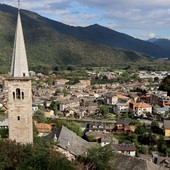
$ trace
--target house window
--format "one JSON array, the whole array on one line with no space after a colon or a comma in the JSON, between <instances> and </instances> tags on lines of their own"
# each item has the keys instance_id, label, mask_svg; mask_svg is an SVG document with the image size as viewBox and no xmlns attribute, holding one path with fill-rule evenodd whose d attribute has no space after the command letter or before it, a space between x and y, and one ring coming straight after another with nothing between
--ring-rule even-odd
<instances>
[{"instance_id":1,"label":"house window","mask_svg":"<svg viewBox=\"0 0 170 170\"><path fill-rule=\"evenodd\" d=\"M20 116L17 116L17 120L20 121Z\"/></svg>"},{"instance_id":2,"label":"house window","mask_svg":"<svg viewBox=\"0 0 170 170\"><path fill-rule=\"evenodd\" d=\"M16 99L21 99L21 93L19 88L17 88L16 91Z\"/></svg>"},{"instance_id":3,"label":"house window","mask_svg":"<svg viewBox=\"0 0 170 170\"><path fill-rule=\"evenodd\" d=\"M24 99L24 92L22 92L22 99Z\"/></svg>"},{"instance_id":4,"label":"house window","mask_svg":"<svg viewBox=\"0 0 170 170\"><path fill-rule=\"evenodd\" d=\"M15 92L13 92L13 99L15 99Z\"/></svg>"},{"instance_id":5,"label":"house window","mask_svg":"<svg viewBox=\"0 0 170 170\"><path fill-rule=\"evenodd\" d=\"M23 73L23 77L25 77L25 73Z\"/></svg>"}]
</instances>

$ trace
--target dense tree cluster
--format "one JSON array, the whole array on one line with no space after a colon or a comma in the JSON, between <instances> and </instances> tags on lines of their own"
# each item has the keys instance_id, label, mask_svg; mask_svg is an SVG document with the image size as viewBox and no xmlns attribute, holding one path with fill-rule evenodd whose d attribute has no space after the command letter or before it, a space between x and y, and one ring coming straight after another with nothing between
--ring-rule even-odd
<instances>
[{"instance_id":1,"label":"dense tree cluster","mask_svg":"<svg viewBox=\"0 0 170 170\"><path fill-rule=\"evenodd\" d=\"M7 141L0 140L0 163L1 161L0 168L2 170L67 170L65 169L74 170L75 166L59 153L51 149L46 148L36 145L26 145L16 144L15 142Z\"/></svg>"},{"instance_id":2,"label":"dense tree cluster","mask_svg":"<svg viewBox=\"0 0 170 170\"><path fill-rule=\"evenodd\" d=\"M163 79L160 85L159 90L167 91L169 96L170 96L170 75L169 75Z\"/></svg>"},{"instance_id":3,"label":"dense tree cluster","mask_svg":"<svg viewBox=\"0 0 170 170\"><path fill-rule=\"evenodd\" d=\"M44 140L40 139L38 142L34 142L34 145L30 144L24 145L20 144L7 140L2 140L1 138L0 143L0 162L1 162L0 166L0 170L78 170L82 169L99 170L108 170L113 169L111 166L110 162L113 158L114 160L115 155L110 147L111 146L106 147L102 147L96 146L90 149L83 155L79 156L76 160L71 162L66 159L62 154L56 151L55 150L52 144L48 143Z\"/></svg>"},{"instance_id":4,"label":"dense tree cluster","mask_svg":"<svg viewBox=\"0 0 170 170\"><path fill-rule=\"evenodd\" d=\"M115 155L112 150L110 146L108 145L109 146L102 147L96 146L90 149L87 153L87 154L78 158L78 161L84 165L84 169L95 170L114 170L114 167L112 167L110 162L113 158L114 160Z\"/></svg>"}]
</instances>

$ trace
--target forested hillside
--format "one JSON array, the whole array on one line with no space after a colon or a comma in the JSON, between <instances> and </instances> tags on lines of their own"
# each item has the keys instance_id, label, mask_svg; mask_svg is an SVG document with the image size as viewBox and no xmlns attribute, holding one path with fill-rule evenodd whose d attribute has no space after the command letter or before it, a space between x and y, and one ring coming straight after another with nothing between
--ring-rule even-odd
<instances>
[{"instance_id":1,"label":"forested hillside","mask_svg":"<svg viewBox=\"0 0 170 170\"><path fill-rule=\"evenodd\" d=\"M134 41L133 38L127 35L115 32L106 28L104 28L98 25L94 25L89 27L73 27L54 21L50 20L30 11L21 10L21 14L28 58L29 68L32 70L43 71L47 71L52 70L57 67L55 66L66 67L69 65L74 65L78 67L87 67L91 66L119 68L125 68L131 65L142 69L146 69L153 70L153 69L160 70L164 69L169 70L168 61L153 61L151 57L138 52L125 50L118 48L112 48L108 43L113 43L113 38L110 40L108 35L115 35L115 43L120 44L120 39L124 41L124 45L129 46L136 42L145 43L139 40ZM11 60L14 37L17 19L17 9L0 3L0 73L5 73L9 72ZM100 41L99 32L101 32L101 36L103 36L103 43ZM95 35L98 40L94 40ZM141 46L137 44L133 46ZM152 49L151 46L146 47ZM127 41L129 39L132 41Z\"/></svg>"},{"instance_id":2,"label":"forested hillside","mask_svg":"<svg viewBox=\"0 0 170 170\"><path fill-rule=\"evenodd\" d=\"M124 65L126 66L132 62L138 62L147 61L146 56L136 52L132 51L127 51L118 49L114 49L110 47L98 44L91 41L85 41L78 39L74 38L63 33L57 31L48 19L42 17L35 13L23 10L21 10L22 21L28 58L29 66L32 69L42 70L47 69L53 69L57 65L61 65L94 66L114 66L118 67ZM12 53L12 49L13 45L15 30L17 17L17 9L10 6L0 4L0 64L1 72L5 72L9 71Z\"/></svg>"}]
</instances>

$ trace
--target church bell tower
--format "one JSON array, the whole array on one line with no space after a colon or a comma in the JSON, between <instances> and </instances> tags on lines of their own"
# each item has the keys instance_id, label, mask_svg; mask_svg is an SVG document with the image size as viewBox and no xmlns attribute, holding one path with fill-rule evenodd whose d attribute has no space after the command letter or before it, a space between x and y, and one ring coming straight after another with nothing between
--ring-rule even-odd
<instances>
[{"instance_id":1,"label":"church bell tower","mask_svg":"<svg viewBox=\"0 0 170 170\"><path fill-rule=\"evenodd\" d=\"M32 99L31 84L31 80L29 76L26 51L24 39L21 20L20 11L20 3L18 0L18 14L16 30L14 44L13 51L11 69L10 76L11 77L6 80L6 84L8 92L8 109L9 131L9 139L17 142L18 143L26 144L29 143L33 143L33 133L32 112Z\"/></svg>"}]
</instances>

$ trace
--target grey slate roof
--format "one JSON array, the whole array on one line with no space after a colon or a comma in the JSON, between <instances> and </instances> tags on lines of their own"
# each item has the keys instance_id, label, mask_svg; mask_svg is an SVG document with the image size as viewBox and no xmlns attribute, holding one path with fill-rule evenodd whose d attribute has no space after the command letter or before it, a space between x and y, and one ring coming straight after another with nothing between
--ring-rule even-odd
<instances>
[{"instance_id":1,"label":"grey slate roof","mask_svg":"<svg viewBox=\"0 0 170 170\"><path fill-rule=\"evenodd\" d=\"M167 170L170 168L167 168L159 166L148 160L141 159L136 157L133 157L122 154L116 154L115 158L111 160L111 164L114 170L115 167L118 170Z\"/></svg>"},{"instance_id":2,"label":"grey slate roof","mask_svg":"<svg viewBox=\"0 0 170 170\"><path fill-rule=\"evenodd\" d=\"M59 143L57 145L63 148L64 149L68 150L70 153L76 156L81 155L86 152L88 148L89 148L93 145L95 144L93 143L91 143L86 141L77 135L75 133L64 126L63 126L60 128L55 130L48 135L47 134L47 139L52 140L54 140L55 137L57 137Z\"/></svg>"},{"instance_id":3,"label":"grey slate roof","mask_svg":"<svg viewBox=\"0 0 170 170\"><path fill-rule=\"evenodd\" d=\"M170 110L170 107L156 107L156 109L155 107L156 111L161 112L165 111L165 112Z\"/></svg>"},{"instance_id":4,"label":"grey slate roof","mask_svg":"<svg viewBox=\"0 0 170 170\"><path fill-rule=\"evenodd\" d=\"M136 149L135 145L131 144L112 144L112 149L118 151L136 151Z\"/></svg>"},{"instance_id":5,"label":"grey slate roof","mask_svg":"<svg viewBox=\"0 0 170 170\"><path fill-rule=\"evenodd\" d=\"M133 120L128 118L126 119L118 119L116 123L116 124L120 124L129 125L132 121Z\"/></svg>"}]
</instances>

